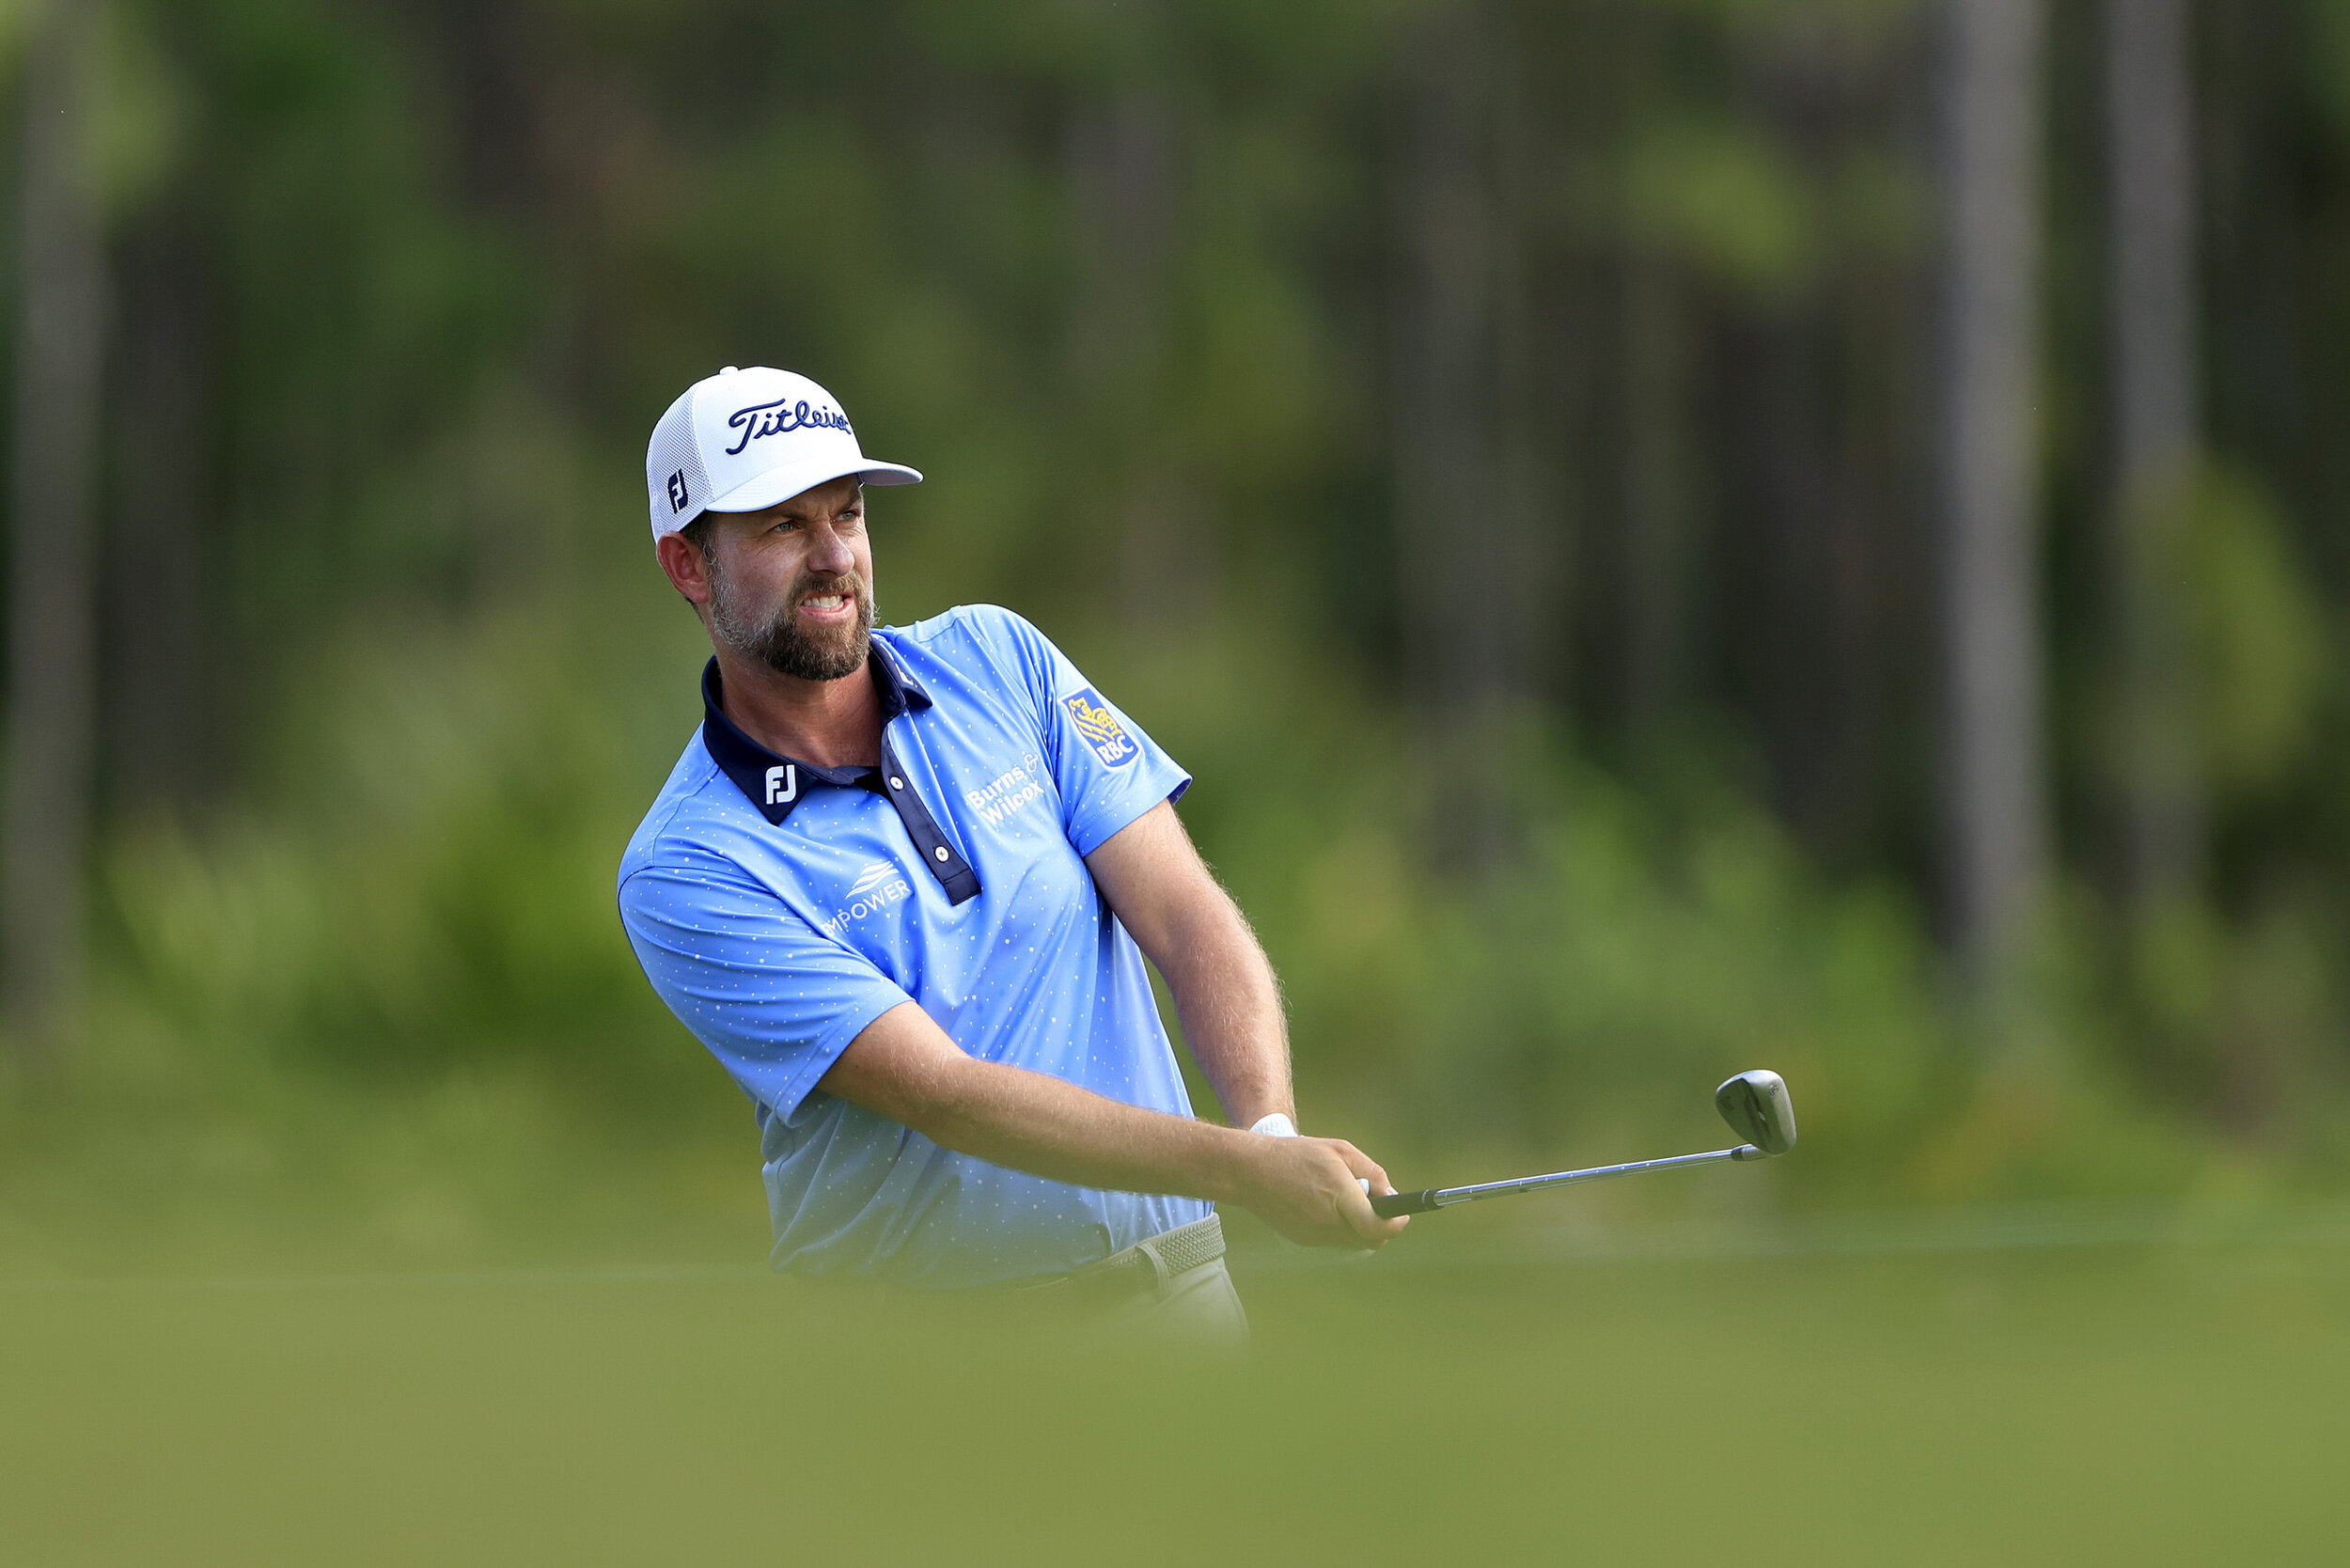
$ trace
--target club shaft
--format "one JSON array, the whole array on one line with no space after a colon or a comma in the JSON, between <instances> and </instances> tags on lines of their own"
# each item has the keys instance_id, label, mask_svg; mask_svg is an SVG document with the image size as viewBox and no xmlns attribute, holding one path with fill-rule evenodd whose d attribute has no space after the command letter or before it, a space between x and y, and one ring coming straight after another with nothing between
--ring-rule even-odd
<instances>
[{"instance_id":1,"label":"club shaft","mask_svg":"<svg viewBox=\"0 0 2350 1568\"><path fill-rule=\"evenodd\" d=\"M1595 1168L1437 1190L1431 1200L1437 1207L1645 1172L1707 1164L1732 1159L1735 1150L1723 1150Z\"/></svg>"},{"instance_id":2,"label":"club shaft","mask_svg":"<svg viewBox=\"0 0 2350 1568\"><path fill-rule=\"evenodd\" d=\"M1407 1214L1592 1181L1727 1161L1762 1157L1761 1151L1747 1144L1730 1149L1441 1189L1389 1195L1373 1200L1374 1210L1382 1215Z\"/></svg>"}]
</instances>

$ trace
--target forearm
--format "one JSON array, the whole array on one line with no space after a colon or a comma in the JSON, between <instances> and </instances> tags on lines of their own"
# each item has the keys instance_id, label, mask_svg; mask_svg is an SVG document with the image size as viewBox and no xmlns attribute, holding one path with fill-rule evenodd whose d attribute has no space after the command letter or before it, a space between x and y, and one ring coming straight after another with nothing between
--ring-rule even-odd
<instances>
[{"instance_id":1,"label":"forearm","mask_svg":"<svg viewBox=\"0 0 2350 1568\"><path fill-rule=\"evenodd\" d=\"M1246 1128L1273 1111L1295 1117L1286 1030L1278 987L1269 962L1242 913L1195 851L1170 803L1162 803L1088 855L1088 864L1113 911L1169 984L1189 1048L1209 1078L1231 1123Z\"/></svg>"},{"instance_id":2,"label":"forearm","mask_svg":"<svg viewBox=\"0 0 2350 1568\"><path fill-rule=\"evenodd\" d=\"M953 1045L919 1008L907 1003L869 1025L819 1087L908 1126L943 1147L1002 1166L1081 1186L1180 1195L1217 1201L1241 1201L1250 1140L1233 1130L1122 1104L1045 1074L973 1058Z\"/></svg>"},{"instance_id":3,"label":"forearm","mask_svg":"<svg viewBox=\"0 0 2350 1568\"><path fill-rule=\"evenodd\" d=\"M1214 1088L1231 1123L1244 1129L1274 1111L1296 1118L1285 1019L1277 982L1268 959L1235 904L1218 889L1214 902L1200 909L1167 947L1160 967L1173 995L1187 1045Z\"/></svg>"},{"instance_id":4,"label":"forearm","mask_svg":"<svg viewBox=\"0 0 2350 1568\"><path fill-rule=\"evenodd\" d=\"M975 1059L964 1052L920 1007L909 1002L889 1010L860 1032L820 1081L819 1089L905 1125L955 1152L1077 1186L1185 1196L1248 1206L1293 1240L1323 1245L1379 1245L1402 1228L1403 1218L1379 1219L1365 1195L1393 1190L1381 1168L1341 1139L1264 1137L1116 1102L1045 1074Z\"/></svg>"}]
</instances>

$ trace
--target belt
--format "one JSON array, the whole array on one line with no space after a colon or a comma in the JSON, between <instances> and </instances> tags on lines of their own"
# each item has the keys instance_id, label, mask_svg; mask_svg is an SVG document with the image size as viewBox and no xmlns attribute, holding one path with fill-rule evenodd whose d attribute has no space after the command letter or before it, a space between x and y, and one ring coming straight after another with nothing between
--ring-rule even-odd
<instances>
[{"instance_id":1,"label":"belt","mask_svg":"<svg viewBox=\"0 0 2350 1568\"><path fill-rule=\"evenodd\" d=\"M1105 1309L1135 1297L1162 1294L1176 1277L1221 1259L1227 1251L1219 1216L1212 1214L1202 1220L1167 1231L1076 1270L1026 1287L1030 1294L1048 1294L1054 1300Z\"/></svg>"}]
</instances>

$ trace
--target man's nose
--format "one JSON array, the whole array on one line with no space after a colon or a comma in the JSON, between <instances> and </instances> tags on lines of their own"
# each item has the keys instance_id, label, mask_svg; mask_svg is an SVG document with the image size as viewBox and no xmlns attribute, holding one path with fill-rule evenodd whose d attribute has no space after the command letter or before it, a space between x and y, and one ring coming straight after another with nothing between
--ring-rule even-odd
<instances>
[{"instance_id":1,"label":"man's nose","mask_svg":"<svg viewBox=\"0 0 2350 1568\"><path fill-rule=\"evenodd\" d=\"M854 569L854 557L847 541L838 530L826 526L816 531L806 564L808 570L830 574L844 574Z\"/></svg>"}]
</instances>

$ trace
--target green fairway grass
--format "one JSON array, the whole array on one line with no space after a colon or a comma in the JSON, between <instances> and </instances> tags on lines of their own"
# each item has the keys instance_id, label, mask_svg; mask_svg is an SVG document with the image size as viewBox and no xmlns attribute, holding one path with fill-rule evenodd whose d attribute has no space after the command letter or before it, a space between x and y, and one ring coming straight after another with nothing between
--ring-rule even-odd
<instances>
[{"instance_id":1,"label":"green fairway grass","mask_svg":"<svg viewBox=\"0 0 2350 1568\"><path fill-rule=\"evenodd\" d=\"M956 1313L813 1289L737 1267L0 1283L0 1502L9 1563L1434 1562L2315 1562L2339 1560L2342 1410L2350 1388L2350 1250L2330 1223L2195 1241L2133 1235L2133 1219L2089 1215L1939 1227L1895 1221L1753 1234L1648 1232L1567 1247L1544 1233L1423 1226L1380 1259L1325 1261L1256 1247L1236 1260L1258 1331L1248 1357L1215 1361L1104 1349L985 1306Z\"/></svg>"}]
</instances>

